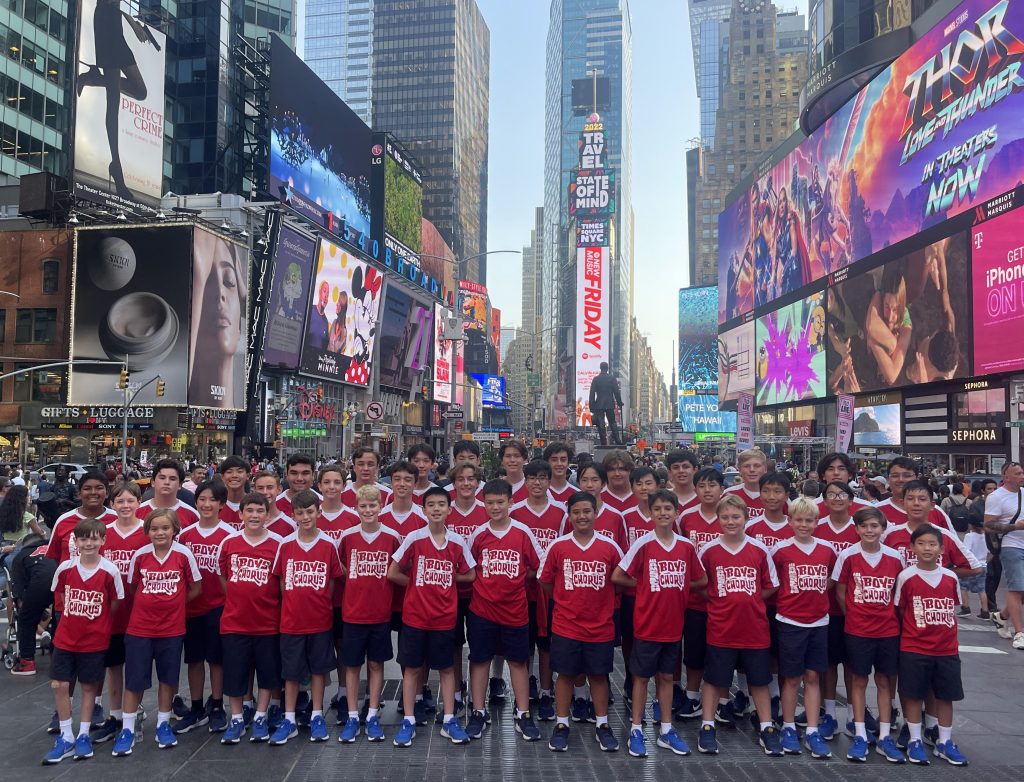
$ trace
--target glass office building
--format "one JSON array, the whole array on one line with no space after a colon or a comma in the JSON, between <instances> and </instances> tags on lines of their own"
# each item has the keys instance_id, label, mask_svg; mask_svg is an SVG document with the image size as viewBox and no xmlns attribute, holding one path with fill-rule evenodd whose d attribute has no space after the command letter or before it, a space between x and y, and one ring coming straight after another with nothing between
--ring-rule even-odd
<instances>
[{"instance_id":1,"label":"glass office building","mask_svg":"<svg viewBox=\"0 0 1024 782\"><path fill-rule=\"evenodd\" d=\"M372 119L372 66L374 15L374 0L306 0L303 39L303 58L319 77L337 94L369 125Z\"/></svg>"}]
</instances>

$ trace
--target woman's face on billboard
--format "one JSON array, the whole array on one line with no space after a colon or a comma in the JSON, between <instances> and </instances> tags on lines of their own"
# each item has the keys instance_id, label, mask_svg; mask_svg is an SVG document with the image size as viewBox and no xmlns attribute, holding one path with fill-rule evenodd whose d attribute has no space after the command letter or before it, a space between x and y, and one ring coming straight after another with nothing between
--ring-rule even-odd
<instances>
[{"instance_id":1,"label":"woman's face on billboard","mask_svg":"<svg viewBox=\"0 0 1024 782\"><path fill-rule=\"evenodd\" d=\"M900 297L892 293L885 293L882 300L883 306L883 315L886 323L890 329L895 330L901 321L903 315L900 305Z\"/></svg>"},{"instance_id":2,"label":"woman's face on billboard","mask_svg":"<svg viewBox=\"0 0 1024 782\"><path fill-rule=\"evenodd\" d=\"M240 336L240 326L241 304L239 289L240 284L230 248L219 242L215 264L206 285L206 312L215 313L216 340L223 353L227 355L235 354Z\"/></svg>"}]
</instances>

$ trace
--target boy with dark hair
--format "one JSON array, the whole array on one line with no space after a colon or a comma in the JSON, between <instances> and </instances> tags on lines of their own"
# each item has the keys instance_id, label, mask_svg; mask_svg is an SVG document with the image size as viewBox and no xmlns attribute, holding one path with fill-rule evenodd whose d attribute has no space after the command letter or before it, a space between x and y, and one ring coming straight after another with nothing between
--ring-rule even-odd
<instances>
[{"instance_id":1,"label":"boy with dark hair","mask_svg":"<svg viewBox=\"0 0 1024 782\"><path fill-rule=\"evenodd\" d=\"M285 477L288 488L280 493L275 499L275 503L281 512L287 516L294 518L293 507L294 496L301 491L312 490L314 478L314 464L311 458L302 453L295 453L290 456L286 463Z\"/></svg>"},{"instance_id":2,"label":"boy with dark hair","mask_svg":"<svg viewBox=\"0 0 1024 782\"><path fill-rule=\"evenodd\" d=\"M459 440L453 445L453 465L448 475L450 480L446 487L454 502L457 498L457 493L455 476L458 469L463 465L467 465L477 468L478 473L477 482L474 488L474 497L482 501L483 474L480 470L480 446L475 441Z\"/></svg>"},{"instance_id":3,"label":"boy with dark hair","mask_svg":"<svg viewBox=\"0 0 1024 782\"><path fill-rule=\"evenodd\" d=\"M144 520L151 511L162 508L173 510L178 517L181 530L198 521L198 514L194 508L179 499L178 494L185 477L185 472L181 464L177 460L166 458L158 461L154 467L151 485L153 492L152 498L142 503L137 512L139 518Z\"/></svg>"},{"instance_id":4,"label":"boy with dark hair","mask_svg":"<svg viewBox=\"0 0 1024 782\"><path fill-rule=\"evenodd\" d=\"M117 519L115 512L106 507L109 483L104 476L97 472L88 472L79 482L79 492L80 506L60 516L53 525L45 555L50 559L60 564L79 554L75 541L74 532L78 523L84 519L94 518L102 521L106 527ZM56 604L55 609L60 612L60 606Z\"/></svg>"},{"instance_id":5,"label":"boy with dark hair","mask_svg":"<svg viewBox=\"0 0 1024 782\"><path fill-rule=\"evenodd\" d=\"M501 443L498 450L499 460L505 472L505 477L512 486L513 490L513 504L518 503L526 499L528 490L525 479L524 466L529 459L529 454L525 444L518 440L509 439Z\"/></svg>"},{"instance_id":6,"label":"boy with dark hair","mask_svg":"<svg viewBox=\"0 0 1024 782\"><path fill-rule=\"evenodd\" d=\"M468 744L470 739L454 714L454 631L457 615L457 582L472 582L475 578L475 562L462 537L450 532L444 525L450 510L450 498L443 488L434 486L423 494L423 509L429 525L410 533L393 556L387 578L405 589L402 614L402 630L399 636L398 663L403 666L403 696L405 715L402 725L392 742L397 747L410 747L416 731L415 699L428 667L439 671L444 712L441 735L456 744Z\"/></svg>"},{"instance_id":7,"label":"boy with dark hair","mask_svg":"<svg viewBox=\"0 0 1024 782\"><path fill-rule=\"evenodd\" d=\"M272 505L266 519L267 529L283 539L288 537L296 531L296 522L291 516L281 510L281 505L278 501L282 495L280 479L276 473L271 471L264 471L256 474L253 479L253 490L268 498ZM291 507L291 500L288 505Z\"/></svg>"},{"instance_id":8,"label":"boy with dark hair","mask_svg":"<svg viewBox=\"0 0 1024 782\"><path fill-rule=\"evenodd\" d=\"M572 447L564 441L557 441L547 445L543 452L543 458L551 467L552 473L551 484L549 488L549 492L555 501L564 503L577 489L568 479L569 465L574 454Z\"/></svg>"},{"instance_id":9,"label":"boy with dark hair","mask_svg":"<svg viewBox=\"0 0 1024 782\"><path fill-rule=\"evenodd\" d=\"M375 485L381 493L381 499L382 507L386 507L390 501L391 489L387 486L379 482L378 477L380 462L380 455L370 447L363 446L356 449L352 454L352 471L355 479L347 485L341 496L342 504L350 509L354 509L357 503L355 492L359 487L366 485Z\"/></svg>"},{"instance_id":10,"label":"boy with dark hair","mask_svg":"<svg viewBox=\"0 0 1024 782\"><path fill-rule=\"evenodd\" d=\"M407 454L407 461L413 465L417 471L416 481L413 491L413 500L417 505L422 505L422 497L427 489L435 485L430 480L430 473L436 463L436 455L432 447L424 443L417 443L409 447Z\"/></svg>"},{"instance_id":11,"label":"boy with dark hair","mask_svg":"<svg viewBox=\"0 0 1024 782\"><path fill-rule=\"evenodd\" d=\"M627 450L616 449L608 452L601 461L607 477L607 484L602 493L602 501L624 515L630 510L636 506L637 501L636 496L633 492L630 476L635 464L633 459Z\"/></svg>"},{"instance_id":12,"label":"boy with dark hair","mask_svg":"<svg viewBox=\"0 0 1024 782\"><path fill-rule=\"evenodd\" d=\"M847 485L855 477L856 473L852 460L846 453L832 452L820 459L817 465L817 472L819 479L823 486L832 482L840 482ZM818 498L819 516L822 520L829 515L830 509L826 498L822 496ZM870 507L870 503L853 498L851 493L851 500L849 508L851 514L864 507Z\"/></svg>"},{"instance_id":13,"label":"boy with dark hair","mask_svg":"<svg viewBox=\"0 0 1024 782\"><path fill-rule=\"evenodd\" d=\"M241 530L243 525L241 518L240 505L241 501L246 494L249 475L249 466L243 458L234 454L225 458L217 468L217 472L220 476L227 491L227 496L221 511L221 520L237 531Z\"/></svg>"},{"instance_id":14,"label":"boy with dark hair","mask_svg":"<svg viewBox=\"0 0 1024 782\"><path fill-rule=\"evenodd\" d=\"M613 572L612 579L614 584L635 590L634 641L628 665L633 676L632 721L628 745L629 754L635 757L646 757L646 743L641 726L643 713L646 706L648 681L652 676L656 677L656 695L661 716L657 744L679 755L689 755L690 749L672 726L670 716L673 704L673 676L677 668L689 590L703 587L708 581L693 544L673 531L678 509L678 498L670 490L659 490L647 497L655 528L634 542Z\"/></svg>"},{"instance_id":15,"label":"boy with dark hair","mask_svg":"<svg viewBox=\"0 0 1024 782\"><path fill-rule=\"evenodd\" d=\"M767 458L762 450L755 448L750 448L739 453L737 459L737 468L740 474L741 482L726 489L725 494L735 494L742 499L748 510L748 519L752 519L762 513L764 509L760 497L760 478L767 470Z\"/></svg>"},{"instance_id":16,"label":"boy with dark hair","mask_svg":"<svg viewBox=\"0 0 1024 782\"><path fill-rule=\"evenodd\" d=\"M665 459L665 465L668 471L670 488L677 497L680 515L700 504L700 500L694 487L694 478L699 469L698 456L688 449L677 448L669 451Z\"/></svg>"},{"instance_id":17,"label":"boy with dark hair","mask_svg":"<svg viewBox=\"0 0 1024 782\"><path fill-rule=\"evenodd\" d=\"M281 583L280 641L283 679L285 683L285 717L269 740L272 745L280 745L297 736L296 705L301 682L311 678L311 696L310 741L319 742L328 740L328 730L323 714L323 703L327 675L337 666L333 640L333 593L345 572L333 541L316 528L321 498L312 490L306 489L293 494L290 499L297 527L296 532L282 540L272 571Z\"/></svg>"},{"instance_id":18,"label":"boy with dark hair","mask_svg":"<svg viewBox=\"0 0 1024 782\"><path fill-rule=\"evenodd\" d=\"M889 465L887 475L891 496L875 505L886 517L890 525L900 525L906 523L908 514L904 504L904 493L908 484L913 481L918 481L920 474L919 464L911 458L901 456L893 459ZM941 508L933 506L929 512L927 521L935 526L942 527L955 534L951 521Z\"/></svg>"},{"instance_id":19,"label":"boy with dark hair","mask_svg":"<svg viewBox=\"0 0 1024 782\"><path fill-rule=\"evenodd\" d=\"M905 523L891 526L887 529L883 537L883 543L899 552L908 566L916 566L916 551L912 539L913 533L923 525L930 524L940 530L942 543L938 566L950 568L960 578L976 575L981 572L982 564L965 548L956 534L932 522L934 506L930 489L924 481L909 481L903 488L902 495L906 517Z\"/></svg>"},{"instance_id":20,"label":"boy with dark hair","mask_svg":"<svg viewBox=\"0 0 1024 782\"><path fill-rule=\"evenodd\" d=\"M632 468L629 478L636 505L623 513L628 545L630 547L638 540L655 529L648 503L648 497L658 490L658 481L654 470L645 466ZM626 672L623 689L624 698L627 704L632 704L633 680L630 664L633 641L633 619L636 594L636 589L627 585L621 595L619 610L619 624L621 643L621 652Z\"/></svg>"}]
</instances>

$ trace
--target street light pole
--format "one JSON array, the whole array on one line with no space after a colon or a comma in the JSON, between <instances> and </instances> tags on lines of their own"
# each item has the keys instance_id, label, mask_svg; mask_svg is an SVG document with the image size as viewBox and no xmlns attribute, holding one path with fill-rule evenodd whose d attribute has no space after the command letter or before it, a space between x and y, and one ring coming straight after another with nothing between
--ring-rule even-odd
<instances>
[{"instance_id":1,"label":"street light pole","mask_svg":"<svg viewBox=\"0 0 1024 782\"><path fill-rule=\"evenodd\" d=\"M160 380L162 376L158 375L152 378L135 390L130 399L128 398L129 388L127 382L124 387L124 397L122 431L122 475L127 476L127 454L128 420L129 408L131 404L144 389L153 383ZM160 394L160 388L156 389Z\"/></svg>"}]
</instances>

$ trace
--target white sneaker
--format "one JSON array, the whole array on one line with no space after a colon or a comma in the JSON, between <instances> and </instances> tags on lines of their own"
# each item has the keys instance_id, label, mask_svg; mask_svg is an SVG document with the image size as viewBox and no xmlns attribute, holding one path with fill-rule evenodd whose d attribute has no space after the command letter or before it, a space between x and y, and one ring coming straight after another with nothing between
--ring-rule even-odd
<instances>
[{"instance_id":1,"label":"white sneaker","mask_svg":"<svg viewBox=\"0 0 1024 782\"><path fill-rule=\"evenodd\" d=\"M1005 639L1012 639L1014 635L1013 629L1009 626L1004 624L998 627L997 632L998 636Z\"/></svg>"},{"instance_id":2,"label":"white sneaker","mask_svg":"<svg viewBox=\"0 0 1024 782\"><path fill-rule=\"evenodd\" d=\"M1007 619L1003 616L1001 612L997 611L992 612L990 617L994 624L995 624L999 627L1004 627L1007 623Z\"/></svg>"},{"instance_id":3,"label":"white sneaker","mask_svg":"<svg viewBox=\"0 0 1024 782\"><path fill-rule=\"evenodd\" d=\"M1018 632L1014 635L1012 644L1013 648L1019 650L1024 650L1024 632Z\"/></svg>"}]
</instances>

